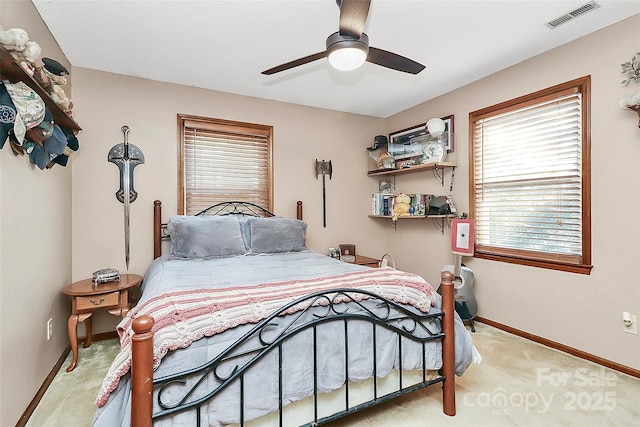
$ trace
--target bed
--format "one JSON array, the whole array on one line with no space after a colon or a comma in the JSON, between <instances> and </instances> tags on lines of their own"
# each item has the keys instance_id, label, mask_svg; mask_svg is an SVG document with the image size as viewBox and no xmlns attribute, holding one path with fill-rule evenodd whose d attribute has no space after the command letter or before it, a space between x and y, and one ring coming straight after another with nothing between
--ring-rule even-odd
<instances>
[{"instance_id":1,"label":"bed","mask_svg":"<svg viewBox=\"0 0 640 427\"><path fill-rule=\"evenodd\" d=\"M388 267L375 269L342 262L306 248L306 224L302 219L302 202L297 203L297 219L280 218L257 206L236 201L215 205L194 217L171 216L168 226L162 223L161 202L154 202L154 260L145 274L141 299L118 326L121 348L106 376L96 400L98 407L93 426L277 426L320 425L423 387L440 384L443 389L443 412L455 416L455 375L462 375L473 359L472 339L454 309L452 275L443 271L440 295L422 277ZM161 255L162 238L171 238L169 254Z\"/></svg>"}]
</instances>

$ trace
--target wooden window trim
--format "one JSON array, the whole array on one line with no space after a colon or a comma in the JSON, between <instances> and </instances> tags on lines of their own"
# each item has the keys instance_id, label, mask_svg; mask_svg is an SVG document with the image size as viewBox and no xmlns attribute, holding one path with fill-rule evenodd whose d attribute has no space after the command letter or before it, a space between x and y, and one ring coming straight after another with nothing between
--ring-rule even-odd
<instances>
[{"instance_id":1,"label":"wooden window trim","mask_svg":"<svg viewBox=\"0 0 640 427\"><path fill-rule=\"evenodd\" d=\"M177 213L181 215L185 213L185 162L184 153L185 155L184 126L199 127L205 129L234 133L259 135L267 137L268 163L269 161L268 176L268 193L269 201L268 206L262 206L273 213L273 126L241 122L183 114L177 114L178 151L178 198Z\"/></svg>"},{"instance_id":2,"label":"wooden window trim","mask_svg":"<svg viewBox=\"0 0 640 427\"><path fill-rule=\"evenodd\" d=\"M520 250L514 250L476 245L474 257L478 258L549 269L589 275L593 267L592 262L591 194L591 122L591 76L585 76L564 83L472 112L469 116L469 202L471 218L475 218L476 212L475 172L474 151L473 146L475 126L475 122L484 117L540 102L546 98L558 96L563 93L571 93L577 90L582 93L582 193L582 256L580 260L569 257L554 256Z\"/></svg>"}]
</instances>

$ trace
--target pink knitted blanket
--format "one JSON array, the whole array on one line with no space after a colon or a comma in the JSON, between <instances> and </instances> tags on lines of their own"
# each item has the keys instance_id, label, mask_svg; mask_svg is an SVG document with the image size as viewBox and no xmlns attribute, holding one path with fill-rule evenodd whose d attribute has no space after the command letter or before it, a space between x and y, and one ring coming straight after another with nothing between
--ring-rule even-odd
<instances>
[{"instance_id":1,"label":"pink knitted blanket","mask_svg":"<svg viewBox=\"0 0 640 427\"><path fill-rule=\"evenodd\" d=\"M249 323L257 323L288 303L310 293L338 288L356 288L370 291L397 303L409 304L426 313L435 303L434 289L420 276L386 267L355 272L328 277L218 289L200 289L167 293L153 297L132 309L118 326L121 348L106 376L96 399L96 404L101 407L106 403L110 394L117 386L120 379L131 367L131 338L133 334L132 325L134 319L142 315L151 315L154 319L154 354L153 365L155 370L168 351L187 347L195 341L206 336L211 336L237 326ZM290 312L303 308L294 306ZM366 299L361 295L358 299Z\"/></svg>"}]
</instances>

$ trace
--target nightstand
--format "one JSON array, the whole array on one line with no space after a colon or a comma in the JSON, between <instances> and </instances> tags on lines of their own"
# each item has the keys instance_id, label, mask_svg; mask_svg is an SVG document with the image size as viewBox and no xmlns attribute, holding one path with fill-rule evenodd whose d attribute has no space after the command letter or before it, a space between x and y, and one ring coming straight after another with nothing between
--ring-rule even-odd
<instances>
[{"instance_id":1,"label":"nightstand","mask_svg":"<svg viewBox=\"0 0 640 427\"><path fill-rule=\"evenodd\" d=\"M355 259L354 261L350 261L349 263L366 266L374 268L380 267L379 266L380 259L373 258L361 255L355 255Z\"/></svg>"},{"instance_id":2,"label":"nightstand","mask_svg":"<svg viewBox=\"0 0 640 427\"><path fill-rule=\"evenodd\" d=\"M92 278L76 282L64 288L64 293L72 297L72 313L68 320L68 332L73 355L73 360L65 372L71 372L77 364L78 356L77 323L85 320L86 339L82 347L86 348L91 345L91 314L98 309L108 309L109 314L125 317L129 310L129 290L142 282L143 277L136 274L122 274L120 280L97 284L93 283Z\"/></svg>"}]
</instances>

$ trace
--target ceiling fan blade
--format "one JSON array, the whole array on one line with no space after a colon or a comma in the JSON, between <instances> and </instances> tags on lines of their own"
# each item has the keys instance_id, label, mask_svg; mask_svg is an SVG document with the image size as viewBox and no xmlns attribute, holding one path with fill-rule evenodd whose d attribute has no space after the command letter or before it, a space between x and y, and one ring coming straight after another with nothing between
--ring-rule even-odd
<instances>
[{"instance_id":1,"label":"ceiling fan blade","mask_svg":"<svg viewBox=\"0 0 640 427\"><path fill-rule=\"evenodd\" d=\"M311 55L283 64L277 66L261 72L265 75L270 75L293 68L326 57L326 51L324 51Z\"/></svg>"},{"instance_id":2,"label":"ceiling fan blade","mask_svg":"<svg viewBox=\"0 0 640 427\"><path fill-rule=\"evenodd\" d=\"M391 69L412 74L419 74L425 67L424 65L402 56L394 53L373 47L369 47L369 51L366 61Z\"/></svg>"},{"instance_id":3,"label":"ceiling fan blade","mask_svg":"<svg viewBox=\"0 0 640 427\"><path fill-rule=\"evenodd\" d=\"M368 15L370 4L370 0L337 0L340 7L339 34L349 36L359 39L364 30L364 29Z\"/></svg>"}]
</instances>

